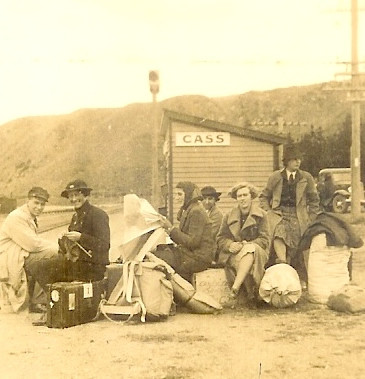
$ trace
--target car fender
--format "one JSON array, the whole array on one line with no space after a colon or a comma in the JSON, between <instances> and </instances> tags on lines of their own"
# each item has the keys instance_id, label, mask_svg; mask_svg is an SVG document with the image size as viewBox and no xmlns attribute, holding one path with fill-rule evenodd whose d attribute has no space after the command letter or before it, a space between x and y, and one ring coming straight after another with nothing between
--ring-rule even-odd
<instances>
[{"instance_id":1,"label":"car fender","mask_svg":"<svg viewBox=\"0 0 365 379\"><path fill-rule=\"evenodd\" d=\"M337 195L342 195L346 197L350 197L351 195L349 191L342 189L341 189L334 191L333 196L333 197Z\"/></svg>"}]
</instances>

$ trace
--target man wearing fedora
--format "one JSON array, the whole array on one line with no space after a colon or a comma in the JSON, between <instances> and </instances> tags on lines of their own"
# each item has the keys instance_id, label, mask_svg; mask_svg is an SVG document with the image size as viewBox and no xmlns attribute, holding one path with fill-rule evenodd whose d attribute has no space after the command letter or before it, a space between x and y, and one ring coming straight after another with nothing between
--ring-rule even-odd
<instances>
[{"instance_id":1,"label":"man wearing fedora","mask_svg":"<svg viewBox=\"0 0 365 379\"><path fill-rule=\"evenodd\" d=\"M311 174L300 169L301 159L301 154L297 148L293 145L285 145L283 153L283 162L284 168L273 173L268 179L267 185L260 195L261 204L262 208L268 211L268 218L273 239L272 246L276 256L275 263L294 263L290 261L295 257L300 239L310 222L316 218L319 211L319 199L314 180Z\"/></svg>"},{"instance_id":2,"label":"man wearing fedora","mask_svg":"<svg viewBox=\"0 0 365 379\"><path fill-rule=\"evenodd\" d=\"M26 272L32 276L35 280L41 276L42 278L48 276L48 272L41 273L38 268L43 262L50 261L57 256L58 250L58 245L42 238L38 234L38 225L37 218L43 212L45 205L49 198L48 192L41 187L34 187L29 190L27 202L23 205L11 212L6 218L1 226L0 235L0 307L11 311L16 312L25 308L28 302L28 291Z\"/></svg>"},{"instance_id":3,"label":"man wearing fedora","mask_svg":"<svg viewBox=\"0 0 365 379\"><path fill-rule=\"evenodd\" d=\"M83 180L77 179L67 184L66 188L62 191L61 196L68 199L73 206L75 211L67 231L63 236L63 240L66 239L78 247L78 256L71 259L66 259L65 264L65 280L97 281L103 279L106 267L109 263L110 233L109 222L109 218L106 212L99 208L90 204L88 198L92 189Z\"/></svg>"},{"instance_id":4,"label":"man wearing fedora","mask_svg":"<svg viewBox=\"0 0 365 379\"><path fill-rule=\"evenodd\" d=\"M217 192L213 186L206 186L201 189L201 193L203 197L202 203L212 224L212 233L215 240L219 230L222 222L223 217L223 213L216 204L220 199L221 192ZM217 250L214 257L214 262L218 262L218 250Z\"/></svg>"}]
</instances>

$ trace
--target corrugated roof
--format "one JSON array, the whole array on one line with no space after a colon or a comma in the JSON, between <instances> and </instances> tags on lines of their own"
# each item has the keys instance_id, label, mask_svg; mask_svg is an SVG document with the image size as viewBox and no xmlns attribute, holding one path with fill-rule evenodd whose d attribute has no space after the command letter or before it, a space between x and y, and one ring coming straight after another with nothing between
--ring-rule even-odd
<instances>
[{"instance_id":1,"label":"corrugated roof","mask_svg":"<svg viewBox=\"0 0 365 379\"><path fill-rule=\"evenodd\" d=\"M223 132L227 132L241 136L254 139L273 144L278 145L283 144L287 141L285 137L237 126L212 120L201 117L185 114L165 109L164 109L161 123L161 127L160 131L163 136L166 134L166 129L170 126L172 122L179 122L184 123L195 126L202 126L206 128L214 130Z\"/></svg>"}]
</instances>

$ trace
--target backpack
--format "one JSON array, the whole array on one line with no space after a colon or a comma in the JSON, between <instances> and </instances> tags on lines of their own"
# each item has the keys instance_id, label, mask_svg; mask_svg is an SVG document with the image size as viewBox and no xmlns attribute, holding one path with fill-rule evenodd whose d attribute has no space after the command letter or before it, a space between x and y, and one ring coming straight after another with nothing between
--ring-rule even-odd
<instances>
[{"instance_id":1,"label":"backpack","mask_svg":"<svg viewBox=\"0 0 365 379\"><path fill-rule=\"evenodd\" d=\"M169 314L173 300L173 291L172 286L166 275L166 270L161 265L151 262L128 261L123 264L123 271L120 279L107 300L102 300L100 307L101 313L110 320L112 320L109 315L128 315L127 322L135 315L140 315L141 322L150 321L159 321L167 318Z\"/></svg>"}]
</instances>

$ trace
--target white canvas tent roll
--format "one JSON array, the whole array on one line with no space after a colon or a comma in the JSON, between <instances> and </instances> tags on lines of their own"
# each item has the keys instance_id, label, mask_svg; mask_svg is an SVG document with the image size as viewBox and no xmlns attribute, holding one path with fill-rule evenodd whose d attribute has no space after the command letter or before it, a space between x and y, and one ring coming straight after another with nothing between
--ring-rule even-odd
<instances>
[{"instance_id":1,"label":"white canvas tent roll","mask_svg":"<svg viewBox=\"0 0 365 379\"><path fill-rule=\"evenodd\" d=\"M118 258L120 258L124 261L129 260L133 260L141 248L147 240L150 232L161 227L162 223L161 222L162 217L146 199L140 198L134 194L129 194L124 196L123 226L122 229L121 242L118 248ZM161 240L157 243L166 243L166 234L161 233Z\"/></svg>"}]
</instances>

